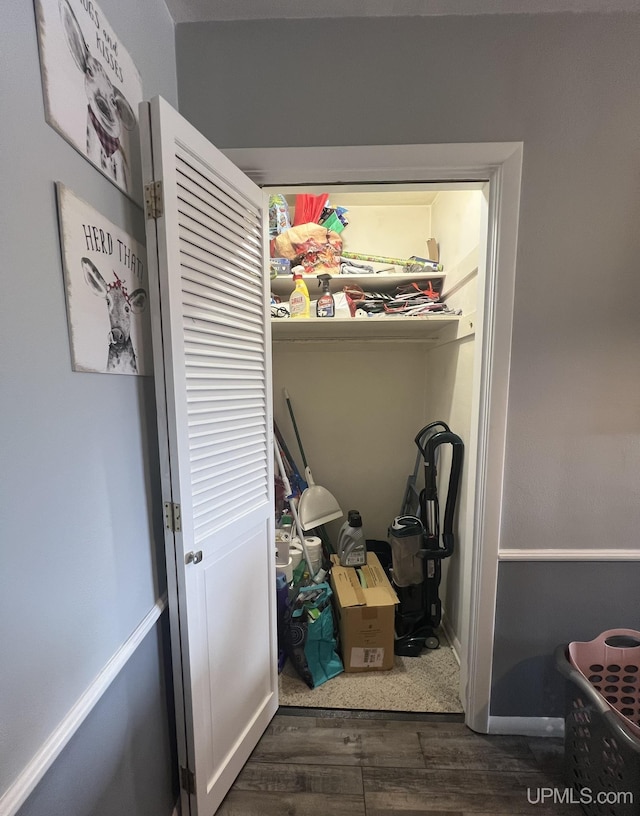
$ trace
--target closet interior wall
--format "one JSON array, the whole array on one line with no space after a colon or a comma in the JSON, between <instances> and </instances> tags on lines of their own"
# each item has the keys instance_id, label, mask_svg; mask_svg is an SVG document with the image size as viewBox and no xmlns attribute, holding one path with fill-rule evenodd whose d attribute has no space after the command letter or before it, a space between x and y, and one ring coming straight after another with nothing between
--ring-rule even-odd
<instances>
[{"instance_id":1,"label":"closet interior wall","mask_svg":"<svg viewBox=\"0 0 640 816\"><path fill-rule=\"evenodd\" d=\"M472 397L476 355L475 331L426 351L430 385L424 394L425 416L444 420L465 442L465 460L457 506L456 549L452 557L443 561L440 594L443 606L443 626L458 658L469 630L470 583L472 550L472 527L470 517L473 511L474 479L470 464L471 442L474 438ZM441 260L447 274L445 287L446 303L453 308L462 310L463 315L473 316L476 309L480 247L482 243L481 226L484 197L482 190L441 191L432 209L432 228L440 243ZM448 477L448 446L443 446L443 458L440 473ZM446 496L446 487L439 478L439 496ZM482 316L476 314L471 321L472 328Z\"/></svg>"},{"instance_id":2,"label":"closet interior wall","mask_svg":"<svg viewBox=\"0 0 640 816\"><path fill-rule=\"evenodd\" d=\"M407 480L416 460L415 434L430 421L443 419L466 442L470 437L474 349L474 334L438 345L420 338L398 340L381 337L367 340L331 340L328 320L326 341L274 340L273 347L274 416L300 469L303 465L282 390L289 392L309 465L316 482L328 488L337 498L343 510L359 509L367 539L387 540L388 526L400 510ZM330 193L331 203L349 206L349 225L343 234L346 249L400 257L426 254L426 238L437 238L446 275L444 290L454 290L447 303L467 315L474 313L482 194L481 190L386 191L357 194L322 188ZM457 553L444 563L441 593L449 637L459 646L464 603L470 599L462 584L462 556L470 547L463 534L464 524L458 524ZM459 520L465 519L469 496L465 465L458 511ZM334 539L344 519L328 524L329 533ZM314 278L306 279L312 299L317 297Z\"/></svg>"}]
</instances>

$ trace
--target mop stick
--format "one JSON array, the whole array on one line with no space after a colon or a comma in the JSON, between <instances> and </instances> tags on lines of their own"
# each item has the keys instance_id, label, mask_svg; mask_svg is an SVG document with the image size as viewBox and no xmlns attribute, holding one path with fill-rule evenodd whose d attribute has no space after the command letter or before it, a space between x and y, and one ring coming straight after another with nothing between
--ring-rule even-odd
<instances>
[{"instance_id":1,"label":"mop stick","mask_svg":"<svg viewBox=\"0 0 640 816\"><path fill-rule=\"evenodd\" d=\"M283 391L297 441L305 470L305 475L309 480L310 471L302 443L289 394L286 386ZM335 551L328 534L324 525L320 525L317 529L322 542L325 547L327 552L334 553Z\"/></svg>"},{"instance_id":2,"label":"mop stick","mask_svg":"<svg viewBox=\"0 0 640 816\"><path fill-rule=\"evenodd\" d=\"M298 516L295 501L291 499L292 493L291 486L285 471L284 466L277 442L274 439L274 451L280 475L283 482L285 491L287 496L290 509L293 517L309 572L310 577L313 581L311 562L306 545L304 534Z\"/></svg>"}]
</instances>

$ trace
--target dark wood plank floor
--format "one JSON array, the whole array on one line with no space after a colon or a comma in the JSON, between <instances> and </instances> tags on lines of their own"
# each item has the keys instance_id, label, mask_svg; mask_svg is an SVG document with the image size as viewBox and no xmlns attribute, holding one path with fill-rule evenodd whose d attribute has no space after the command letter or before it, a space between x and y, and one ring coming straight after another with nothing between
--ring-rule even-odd
<instances>
[{"instance_id":1,"label":"dark wood plank floor","mask_svg":"<svg viewBox=\"0 0 640 816\"><path fill-rule=\"evenodd\" d=\"M537 816L582 814L579 805L533 803L542 788L565 788L562 779L562 741L557 739L477 735L466 727L458 715L412 715L284 709L274 719L218 811L218 816L443 816L518 816L523 813Z\"/></svg>"}]
</instances>

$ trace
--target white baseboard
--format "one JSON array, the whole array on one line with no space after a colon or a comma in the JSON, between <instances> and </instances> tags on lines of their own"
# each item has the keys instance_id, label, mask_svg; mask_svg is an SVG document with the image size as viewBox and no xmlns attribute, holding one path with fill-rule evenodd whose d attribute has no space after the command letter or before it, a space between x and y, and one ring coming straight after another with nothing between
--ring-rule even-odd
<instances>
[{"instance_id":1,"label":"white baseboard","mask_svg":"<svg viewBox=\"0 0 640 816\"><path fill-rule=\"evenodd\" d=\"M564 719L547 717L515 717L493 716L489 715L488 734L505 735L564 737Z\"/></svg>"},{"instance_id":2,"label":"white baseboard","mask_svg":"<svg viewBox=\"0 0 640 816\"><path fill-rule=\"evenodd\" d=\"M32 792L118 674L157 621L167 605L167 597L165 593L156 603L130 636L117 650L53 732L10 786L0 798L0 816L14 816Z\"/></svg>"},{"instance_id":3,"label":"white baseboard","mask_svg":"<svg viewBox=\"0 0 640 816\"><path fill-rule=\"evenodd\" d=\"M501 549L498 555L500 561L596 561L601 562L624 561L640 561L640 549L635 549L511 549Z\"/></svg>"}]
</instances>

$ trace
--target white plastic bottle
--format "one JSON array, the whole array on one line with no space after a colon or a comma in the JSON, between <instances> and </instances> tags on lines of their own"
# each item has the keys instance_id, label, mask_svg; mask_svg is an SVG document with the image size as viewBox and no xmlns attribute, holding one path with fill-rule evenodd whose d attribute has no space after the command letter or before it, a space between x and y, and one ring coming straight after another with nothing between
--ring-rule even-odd
<instances>
[{"instance_id":1,"label":"white plastic bottle","mask_svg":"<svg viewBox=\"0 0 640 816\"><path fill-rule=\"evenodd\" d=\"M338 538L337 552L341 566L348 567L358 567L366 564L366 541L362 526L362 520L359 511L355 510L349 510L348 515L347 522L344 523L340 531Z\"/></svg>"}]
</instances>

